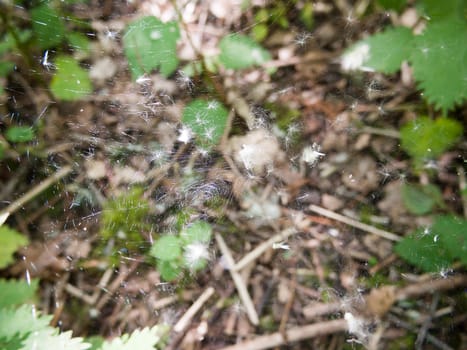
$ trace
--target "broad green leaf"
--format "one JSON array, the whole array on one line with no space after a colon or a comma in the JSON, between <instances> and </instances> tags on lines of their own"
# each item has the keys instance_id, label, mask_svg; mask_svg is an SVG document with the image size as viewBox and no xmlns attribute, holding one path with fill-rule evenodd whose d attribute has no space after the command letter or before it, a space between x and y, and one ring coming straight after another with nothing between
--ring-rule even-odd
<instances>
[{"instance_id":1,"label":"broad green leaf","mask_svg":"<svg viewBox=\"0 0 467 350\"><path fill-rule=\"evenodd\" d=\"M432 227L433 233L439 235L441 243L445 246L451 256L455 258L460 259L463 264L467 266L467 220L449 215L451 216L441 216L437 218Z\"/></svg>"},{"instance_id":2,"label":"broad green leaf","mask_svg":"<svg viewBox=\"0 0 467 350\"><path fill-rule=\"evenodd\" d=\"M396 253L413 265L418 267L427 272L437 272L450 267L453 261L453 258L446 247L440 242L440 236L430 230L421 229L399 241L395 247Z\"/></svg>"},{"instance_id":3,"label":"broad green leaf","mask_svg":"<svg viewBox=\"0 0 467 350\"><path fill-rule=\"evenodd\" d=\"M28 240L25 236L13 229L12 229L5 225L1 225L0 228L0 269L4 268L14 261L13 256L17 249L28 244Z\"/></svg>"},{"instance_id":4,"label":"broad green leaf","mask_svg":"<svg viewBox=\"0 0 467 350\"><path fill-rule=\"evenodd\" d=\"M37 40L38 46L42 49L46 49L54 47L58 45L63 41L65 32L65 27L60 14L49 6L46 2L30 11L33 32Z\"/></svg>"},{"instance_id":5,"label":"broad green leaf","mask_svg":"<svg viewBox=\"0 0 467 350\"><path fill-rule=\"evenodd\" d=\"M212 228L210 224L204 221L196 221L184 229L180 234L181 239L184 241L184 244L188 244L196 242L206 243L210 242L212 235Z\"/></svg>"},{"instance_id":6,"label":"broad green leaf","mask_svg":"<svg viewBox=\"0 0 467 350\"><path fill-rule=\"evenodd\" d=\"M251 67L255 65L260 65L270 60L271 56L269 52L263 48L256 42L252 39L246 36L238 34L232 34L227 36L226 36L221 40L219 45L221 52L219 58L220 62L227 68L234 69L241 69Z\"/></svg>"},{"instance_id":7,"label":"broad green leaf","mask_svg":"<svg viewBox=\"0 0 467 350\"><path fill-rule=\"evenodd\" d=\"M80 67L76 60L69 56L58 56L55 61L55 64L57 71L53 77L50 85L53 95L59 99L67 101L79 100L89 94L93 91L92 85L87 71Z\"/></svg>"},{"instance_id":8,"label":"broad green leaf","mask_svg":"<svg viewBox=\"0 0 467 350\"><path fill-rule=\"evenodd\" d=\"M13 62L5 61L4 62L0 62L0 77L5 77L14 69L15 65Z\"/></svg>"},{"instance_id":9,"label":"broad green leaf","mask_svg":"<svg viewBox=\"0 0 467 350\"><path fill-rule=\"evenodd\" d=\"M180 277L182 270L179 264L180 263L176 261L164 260L159 260L157 263L157 269L165 281L173 281Z\"/></svg>"},{"instance_id":10,"label":"broad green leaf","mask_svg":"<svg viewBox=\"0 0 467 350\"><path fill-rule=\"evenodd\" d=\"M33 279L30 284L23 280L16 280L12 279L10 280L0 279L0 309L7 307L11 307L25 303L31 300L34 296L37 290L39 279Z\"/></svg>"},{"instance_id":11,"label":"broad green leaf","mask_svg":"<svg viewBox=\"0 0 467 350\"><path fill-rule=\"evenodd\" d=\"M430 22L424 32L420 35L415 37L414 42L414 47L410 59L413 69L413 74L427 101L445 113L456 105L462 104L467 97L467 26L466 20L455 17L450 17L442 20Z\"/></svg>"},{"instance_id":12,"label":"broad green leaf","mask_svg":"<svg viewBox=\"0 0 467 350\"><path fill-rule=\"evenodd\" d=\"M215 100L208 101L201 99L195 99L186 106L183 111L182 121L187 126L198 136L197 143L206 146L214 146L220 141L227 123L228 111L221 103Z\"/></svg>"},{"instance_id":13,"label":"broad green leaf","mask_svg":"<svg viewBox=\"0 0 467 350\"><path fill-rule=\"evenodd\" d=\"M159 259L167 261L178 259L181 255L182 251L181 250L181 244L179 238L175 236L171 235L165 235L157 240L154 244L151 249L151 255Z\"/></svg>"},{"instance_id":14,"label":"broad green leaf","mask_svg":"<svg viewBox=\"0 0 467 350\"><path fill-rule=\"evenodd\" d=\"M14 126L16 127L12 127L8 128L5 134L6 139L11 142L19 143L24 142L28 142L34 139L35 138L35 134L34 130L30 127L26 127Z\"/></svg>"},{"instance_id":15,"label":"broad green leaf","mask_svg":"<svg viewBox=\"0 0 467 350\"><path fill-rule=\"evenodd\" d=\"M453 16L453 15L462 18L467 5L465 0L424 0L422 1L417 1L416 4L420 13L425 16L432 20L437 20L448 17Z\"/></svg>"},{"instance_id":16,"label":"broad green leaf","mask_svg":"<svg viewBox=\"0 0 467 350\"><path fill-rule=\"evenodd\" d=\"M415 120L408 123L401 128L401 147L410 155L417 160L421 161L428 158L432 159L437 157L456 143L463 133L463 128L461 124L455 120L447 118L439 118L434 121L426 117L420 117Z\"/></svg>"},{"instance_id":17,"label":"broad green leaf","mask_svg":"<svg viewBox=\"0 0 467 350\"><path fill-rule=\"evenodd\" d=\"M416 215L423 215L428 213L438 204L442 204L442 195L438 187L434 185L429 184L424 186L416 184L404 184L402 188L402 197L404 204L408 210L412 213Z\"/></svg>"},{"instance_id":18,"label":"broad green leaf","mask_svg":"<svg viewBox=\"0 0 467 350\"><path fill-rule=\"evenodd\" d=\"M133 80L136 80L144 74L149 73L155 69L159 69L161 74L166 77L172 74L176 69L179 63L176 51L176 45L177 41L180 37L180 33L177 22L170 22L164 23L152 16L148 16L137 20L129 24L123 37L124 50L128 61Z\"/></svg>"},{"instance_id":19,"label":"broad green leaf","mask_svg":"<svg viewBox=\"0 0 467 350\"><path fill-rule=\"evenodd\" d=\"M389 29L381 33L376 34L364 40L358 42L347 50L342 57L342 64L344 68L348 70L357 69L371 71L378 71L389 74L394 73L400 69L401 63L409 58L412 48L413 35L409 29L404 27L398 27Z\"/></svg>"}]
</instances>

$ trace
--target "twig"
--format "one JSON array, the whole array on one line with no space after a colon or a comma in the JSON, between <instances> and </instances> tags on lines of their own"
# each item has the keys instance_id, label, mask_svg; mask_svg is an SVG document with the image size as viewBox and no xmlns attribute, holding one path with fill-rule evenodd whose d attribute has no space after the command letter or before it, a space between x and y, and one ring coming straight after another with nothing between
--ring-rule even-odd
<instances>
[{"instance_id":1,"label":"twig","mask_svg":"<svg viewBox=\"0 0 467 350\"><path fill-rule=\"evenodd\" d=\"M396 294L396 299L401 300L420 295L430 293L437 291L448 290L457 288L467 286L467 275L462 274L455 276L442 279L425 281L418 283L413 284L399 290Z\"/></svg>"},{"instance_id":2,"label":"twig","mask_svg":"<svg viewBox=\"0 0 467 350\"><path fill-rule=\"evenodd\" d=\"M386 239L394 241L400 241L401 237L390 232L383 230L377 228L363 223L345 216L326 209L313 204L308 207L308 209L319 214L327 217L341 222L359 229L373 234Z\"/></svg>"},{"instance_id":3,"label":"twig","mask_svg":"<svg viewBox=\"0 0 467 350\"><path fill-rule=\"evenodd\" d=\"M418 333L415 345L416 350L422 350L423 348L424 341L428 332L429 329L439 301L439 293L435 293L432 302L430 306L429 314L425 321L423 323Z\"/></svg>"},{"instance_id":4,"label":"twig","mask_svg":"<svg viewBox=\"0 0 467 350\"><path fill-rule=\"evenodd\" d=\"M346 331L347 329L347 321L343 319L339 319L335 320L329 321L293 328L286 332L288 341L293 342L320 336ZM256 337L255 339L234 345L222 348L221 350L257 350L268 349L276 346L280 346L286 344L280 331L272 334L263 336Z\"/></svg>"},{"instance_id":5,"label":"twig","mask_svg":"<svg viewBox=\"0 0 467 350\"><path fill-rule=\"evenodd\" d=\"M457 170L459 178L459 187L461 195L461 201L462 199L464 217L467 218L467 199L466 188L467 190L466 178L464 170L462 167L458 167Z\"/></svg>"},{"instance_id":6,"label":"twig","mask_svg":"<svg viewBox=\"0 0 467 350\"><path fill-rule=\"evenodd\" d=\"M385 129L377 128L366 126L359 130L361 133L365 133L383 136L399 139L400 138L400 134L398 131L389 129Z\"/></svg>"},{"instance_id":7,"label":"twig","mask_svg":"<svg viewBox=\"0 0 467 350\"><path fill-rule=\"evenodd\" d=\"M245 308L250 321L254 325L258 325L259 321L257 313L255 309L251 298L249 294L246 286L243 280L240 275L237 271L233 269L235 263L230 251L222 237L218 234L216 234L215 237L218 245L221 252L225 258L231 275L239 294L239 296Z\"/></svg>"},{"instance_id":8,"label":"twig","mask_svg":"<svg viewBox=\"0 0 467 350\"><path fill-rule=\"evenodd\" d=\"M51 176L44 180L36 186L27 192L0 212L0 226L6 221L11 214L15 212L19 209L26 203L46 189L54 183L58 181L69 174L72 170L72 166L65 166L57 172Z\"/></svg>"},{"instance_id":9,"label":"twig","mask_svg":"<svg viewBox=\"0 0 467 350\"><path fill-rule=\"evenodd\" d=\"M294 228L290 228L280 233L275 235L266 241L262 243L246 255L238 262L233 266L232 270L237 271L241 270L247 265L261 256L267 249L271 248L273 244L281 241L292 235L298 233Z\"/></svg>"},{"instance_id":10,"label":"twig","mask_svg":"<svg viewBox=\"0 0 467 350\"><path fill-rule=\"evenodd\" d=\"M213 295L215 291L213 287L209 287L204 291L185 313L175 325L173 329L176 332L180 332L184 331L195 315L212 295Z\"/></svg>"}]
</instances>

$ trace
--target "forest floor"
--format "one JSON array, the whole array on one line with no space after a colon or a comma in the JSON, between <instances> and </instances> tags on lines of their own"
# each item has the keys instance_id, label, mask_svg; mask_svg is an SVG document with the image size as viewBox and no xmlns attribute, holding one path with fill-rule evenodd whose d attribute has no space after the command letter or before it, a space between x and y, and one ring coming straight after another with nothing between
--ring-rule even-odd
<instances>
[{"instance_id":1,"label":"forest floor","mask_svg":"<svg viewBox=\"0 0 467 350\"><path fill-rule=\"evenodd\" d=\"M424 181L412 171L410 159L400 148L399 128L425 108L407 67L391 77L376 73L345 73L338 58L353 42L390 24L410 20L410 9L400 14L367 9L366 16L360 16L349 0L315 3L311 30L297 20L297 9L286 13L270 15L268 36L261 44L272 53L273 60L264 66L233 72L224 69L210 76L217 89L214 93L202 80L177 72L167 79L155 72L133 82L122 47L124 28L133 19L151 14L165 21L185 18L178 50L185 62L196 59L198 52L212 56L221 37L233 32L248 34L255 25L254 14L258 6L240 10L240 1L193 1L175 11L170 1L91 1L69 7L75 16L89 23L94 34L91 55L85 61L93 79L94 93L78 102L52 101L50 93L19 71L10 76L1 115L13 115L24 124L42 122L37 141L28 153L11 147L0 165L0 202L3 208L22 199L27 192L38 188L38 193L19 203L6 222L29 238L30 244L17 252L15 262L0 272L2 277L40 279L39 310L53 315L53 324L78 336L100 335L109 338L162 322L171 325L167 349L440 349L467 348L466 270L459 265L432 275L414 268L394 253L394 245L404 236L431 223L432 215L412 215L404 206L401 190L406 181ZM180 219L186 223L200 219L210 223L214 233L207 250L208 266L198 273L186 273L170 282L164 281L147 252L159 236L174 232ZM222 142L209 153L185 138L181 124L182 108L195 97L208 97L221 95L231 112ZM462 216L465 211L459 193L463 180L459 155L466 150L465 141L438 159L436 180L450 211ZM139 236L103 238L105 210L136 227ZM148 214L141 218L129 205L142 205L149 207ZM288 28L278 26L281 15L289 21ZM3 128L12 123L12 118L2 118ZM465 119L465 110L458 109L459 116Z\"/></svg>"}]
</instances>

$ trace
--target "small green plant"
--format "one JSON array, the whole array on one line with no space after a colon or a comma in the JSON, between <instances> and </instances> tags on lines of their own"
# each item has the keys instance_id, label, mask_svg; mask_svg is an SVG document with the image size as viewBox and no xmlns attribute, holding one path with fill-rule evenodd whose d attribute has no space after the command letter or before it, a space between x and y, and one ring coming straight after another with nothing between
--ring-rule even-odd
<instances>
[{"instance_id":1,"label":"small green plant","mask_svg":"<svg viewBox=\"0 0 467 350\"><path fill-rule=\"evenodd\" d=\"M142 233L150 231L147 222L147 217L149 213L149 204L147 200L143 198L143 189L140 187L133 187L127 192L107 201L103 206L101 222L101 230L100 232L105 244L112 240L113 251L126 254L133 252L139 251L143 241Z\"/></svg>"},{"instance_id":2,"label":"small green plant","mask_svg":"<svg viewBox=\"0 0 467 350\"><path fill-rule=\"evenodd\" d=\"M164 235L156 241L151 249L150 254L157 259L157 268L164 280L171 281L180 277L183 271L187 269L191 272L196 272L205 268L209 259L209 253L208 248L212 234L212 229L211 225L203 221L196 221L182 229L178 235Z\"/></svg>"},{"instance_id":3,"label":"small green plant","mask_svg":"<svg viewBox=\"0 0 467 350\"><path fill-rule=\"evenodd\" d=\"M395 250L399 255L410 263L426 272L444 272L450 269L455 262L460 262L463 266L467 266L467 220L451 215L436 217L431 227L418 229L413 233L402 240L396 245Z\"/></svg>"},{"instance_id":4,"label":"small green plant","mask_svg":"<svg viewBox=\"0 0 467 350\"><path fill-rule=\"evenodd\" d=\"M464 16L465 2L460 0L437 2L425 0L419 2L419 10L429 18L425 29L421 35L413 35L410 29L403 27L390 28L385 31L358 42L347 50L342 59L343 68L350 70L357 69L372 71L378 71L390 74L396 72L404 61L409 61L413 69L413 74L426 100L444 113L461 103L467 98L467 64L465 59L467 52L466 38L467 34L467 24Z\"/></svg>"}]
</instances>

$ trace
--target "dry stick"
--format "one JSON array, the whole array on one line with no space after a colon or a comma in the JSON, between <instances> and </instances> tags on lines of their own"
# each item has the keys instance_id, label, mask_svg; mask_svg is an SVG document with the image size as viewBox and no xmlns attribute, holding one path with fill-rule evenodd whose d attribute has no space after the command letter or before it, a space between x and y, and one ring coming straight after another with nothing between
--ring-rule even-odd
<instances>
[{"instance_id":1,"label":"dry stick","mask_svg":"<svg viewBox=\"0 0 467 350\"><path fill-rule=\"evenodd\" d=\"M67 175L72 171L72 166L65 166L54 174L40 183L36 186L27 192L0 212L0 227L6 221L11 214L15 212L19 209L26 203L46 189L54 183L58 181Z\"/></svg>"},{"instance_id":2,"label":"dry stick","mask_svg":"<svg viewBox=\"0 0 467 350\"><path fill-rule=\"evenodd\" d=\"M466 181L466 177L464 171L462 167L458 167L457 170L459 178L459 190L460 190L463 207L463 209L464 217L467 218L467 195L465 195L465 193L467 186Z\"/></svg>"},{"instance_id":3,"label":"dry stick","mask_svg":"<svg viewBox=\"0 0 467 350\"><path fill-rule=\"evenodd\" d=\"M286 332L287 338L289 342L293 342L334 333L339 332L347 331L347 321L343 319L336 319L338 320L327 321L309 325L293 328ZM266 349L287 344L284 340L283 335L279 332L271 334L257 337L253 340L247 341L234 345L222 348L221 350L259 350Z\"/></svg>"},{"instance_id":4,"label":"dry stick","mask_svg":"<svg viewBox=\"0 0 467 350\"><path fill-rule=\"evenodd\" d=\"M173 329L176 332L180 332L184 331L195 315L212 295L213 295L215 291L213 287L210 287L204 291L199 297L185 313L175 325Z\"/></svg>"},{"instance_id":5,"label":"dry stick","mask_svg":"<svg viewBox=\"0 0 467 350\"><path fill-rule=\"evenodd\" d=\"M277 243L283 240L292 235L298 233L294 228L290 228L280 233L275 235L266 241L262 243L242 258L237 264L233 265L232 271L238 271L242 269L250 263L258 258L268 249L275 243Z\"/></svg>"},{"instance_id":6,"label":"dry stick","mask_svg":"<svg viewBox=\"0 0 467 350\"><path fill-rule=\"evenodd\" d=\"M345 216L326 209L313 204L308 207L308 209L314 212L327 217L341 222L359 229L373 234L386 239L394 241L400 241L401 237L390 232L376 228Z\"/></svg>"},{"instance_id":7,"label":"dry stick","mask_svg":"<svg viewBox=\"0 0 467 350\"><path fill-rule=\"evenodd\" d=\"M221 252L225 258L231 275L235 285L237 289L241 300L246 309L247 314L251 323L254 325L258 325L259 321L257 313L255 309L251 298L249 294L246 286L243 280L240 275L237 271L233 269L235 263L230 251L222 237L218 234L216 234L215 237L218 245Z\"/></svg>"},{"instance_id":8,"label":"dry stick","mask_svg":"<svg viewBox=\"0 0 467 350\"><path fill-rule=\"evenodd\" d=\"M457 288L467 286L467 274L461 274L456 276L442 279L425 281L418 283L413 284L403 288L396 292L396 300L401 300L420 295L430 293L437 291L448 290Z\"/></svg>"}]
</instances>

